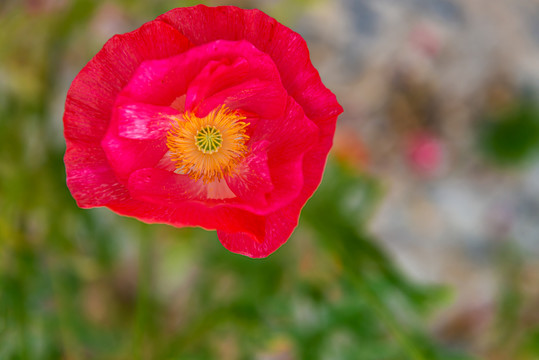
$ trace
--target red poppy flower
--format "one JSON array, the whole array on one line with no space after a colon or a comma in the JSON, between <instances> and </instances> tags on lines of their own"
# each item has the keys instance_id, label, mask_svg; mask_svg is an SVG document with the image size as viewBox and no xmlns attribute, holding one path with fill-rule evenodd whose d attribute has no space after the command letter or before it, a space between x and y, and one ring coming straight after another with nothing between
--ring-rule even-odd
<instances>
[{"instance_id":1,"label":"red poppy flower","mask_svg":"<svg viewBox=\"0 0 539 360\"><path fill-rule=\"evenodd\" d=\"M135 217L145 222L216 229L223 245L231 251L253 257L266 257L286 241L297 224L300 210L319 184L328 152L331 146L337 116L343 111L334 95L324 86L311 62L305 41L299 35L258 10L244 10L229 6L212 8L197 6L174 9L130 33L114 36L75 78L67 94L64 118L64 130L67 146L65 157L68 187L81 208L104 206L120 214Z\"/></svg>"}]
</instances>

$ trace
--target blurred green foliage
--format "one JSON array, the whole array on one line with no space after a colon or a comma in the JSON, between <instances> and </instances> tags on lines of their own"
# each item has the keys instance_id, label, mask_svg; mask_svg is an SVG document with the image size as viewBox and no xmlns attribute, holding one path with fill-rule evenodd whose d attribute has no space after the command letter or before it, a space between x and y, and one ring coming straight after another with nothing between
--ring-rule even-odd
<instances>
[{"instance_id":1,"label":"blurred green foliage","mask_svg":"<svg viewBox=\"0 0 539 360\"><path fill-rule=\"evenodd\" d=\"M539 109L536 102L530 96L522 95L504 109L490 116L488 120L483 123L482 131L480 133L480 143L484 152L488 158L500 165L521 165L526 162L539 153Z\"/></svg>"},{"instance_id":2,"label":"blurred green foliage","mask_svg":"<svg viewBox=\"0 0 539 360\"><path fill-rule=\"evenodd\" d=\"M289 242L267 259L253 260L227 252L219 243L214 233L196 229L179 229L162 225L148 225L101 209L79 210L65 185L61 112L65 93L73 76L97 51L92 24L100 8L113 2L79 0L48 10L40 1L0 2L0 28L9 30L0 32L0 359L10 359L269 359L286 358L309 359L472 359L464 352L431 336L427 323L430 315L449 300L448 289L415 284L405 277L367 230L366 224L384 192L377 181L335 161L329 163L322 186L305 207L299 227ZM123 0L114 3L133 24L133 28L175 6L193 5L193 1L168 1L142 2ZM523 338L523 352L537 351L538 330ZM498 130L490 130L488 143L495 147ZM294 7L301 8L306 1L296 1Z\"/></svg>"}]
</instances>

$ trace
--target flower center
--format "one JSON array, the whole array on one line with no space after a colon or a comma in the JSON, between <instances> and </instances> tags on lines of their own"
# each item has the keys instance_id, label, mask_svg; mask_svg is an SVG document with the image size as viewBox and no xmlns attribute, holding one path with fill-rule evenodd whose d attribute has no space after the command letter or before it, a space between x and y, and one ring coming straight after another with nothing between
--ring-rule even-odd
<instances>
[{"instance_id":1,"label":"flower center","mask_svg":"<svg viewBox=\"0 0 539 360\"><path fill-rule=\"evenodd\" d=\"M181 117L172 117L172 126L167 135L166 143L176 168L175 173L186 174L195 180L202 179L206 183L221 179L225 176L232 174L237 164L246 156L248 151L245 144L250 139L245 133L248 123L242 122L247 118L238 111L232 111L223 105L210 112L207 116L200 118L189 112L184 113Z\"/></svg>"},{"instance_id":2,"label":"flower center","mask_svg":"<svg viewBox=\"0 0 539 360\"><path fill-rule=\"evenodd\" d=\"M220 131L214 126L206 126L198 131L195 138L198 149L204 153L212 154L214 152L218 151L222 144L222 136Z\"/></svg>"}]
</instances>

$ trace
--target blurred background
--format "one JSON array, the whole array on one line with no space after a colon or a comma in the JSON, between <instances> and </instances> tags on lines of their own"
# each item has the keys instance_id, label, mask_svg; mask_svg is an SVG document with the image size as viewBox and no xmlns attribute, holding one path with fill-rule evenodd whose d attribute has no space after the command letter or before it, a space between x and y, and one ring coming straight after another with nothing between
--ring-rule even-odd
<instances>
[{"instance_id":1,"label":"blurred background","mask_svg":"<svg viewBox=\"0 0 539 360\"><path fill-rule=\"evenodd\" d=\"M0 0L0 359L248 359L271 360L314 359L452 359L539 360L539 114L537 96L539 85L539 0L262 0L258 1ZM308 43L314 65L344 107L322 185L307 204L292 238L268 259L254 260L228 252L220 245L214 232L145 224L102 209L79 210L65 185L62 115L66 92L74 77L112 35L131 31L170 9L199 3L259 8L301 34Z\"/></svg>"}]
</instances>

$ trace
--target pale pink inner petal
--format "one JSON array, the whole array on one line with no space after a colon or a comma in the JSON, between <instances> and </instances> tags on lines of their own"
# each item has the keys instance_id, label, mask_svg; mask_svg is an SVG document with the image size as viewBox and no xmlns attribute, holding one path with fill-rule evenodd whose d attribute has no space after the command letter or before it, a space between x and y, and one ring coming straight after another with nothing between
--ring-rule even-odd
<instances>
[{"instance_id":1,"label":"pale pink inner petal","mask_svg":"<svg viewBox=\"0 0 539 360\"><path fill-rule=\"evenodd\" d=\"M217 180L207 184L205 184L206 192L206 198L213 200L218 200L231 199L236 198L237 195L231 190L229 186L225 180L221 179L222 180ZM198 180L198 182L202 182L202 180Z\"/></svg>"},{"instance_id":2,"label":"pale pink inner petal","mask_svg":"<svg viewBox=\"0 0 539 360\"><path fill-rule=\"evenodd\" d=\"M174 161L172 160L171 155L172 155L170 151L167 151L155 166L156 169L167 170L165 171L173 172L177 169L176 168Z\"/></svg>"},{"instance_id":3,"label":"pale pink inner petal","mask_svg":"<svg viewBox=\"0 0 539 360\"><path fill-rule=\"evenodd\" d=\"M118 132L120 136L131 139L143 140L158 139L164 139L172 123L171 117L181 117L177 110L170 107L159 106L137 103L128 103L126 104L117 106L115 110L118 121Z\"/></svg>"},{"instance_id":4,"label":"pale pink inner petal","mask_svg":"<svg viewBox=\"0 0 539 360\"><path fill-rule=\"evenodd\" d=\"M170 105L170 107L177 110L179 114L180 113L183 113L185 110L185 103L186 95L184 94L182 95L177 97Z\"/></svg>"}]
</instances>

